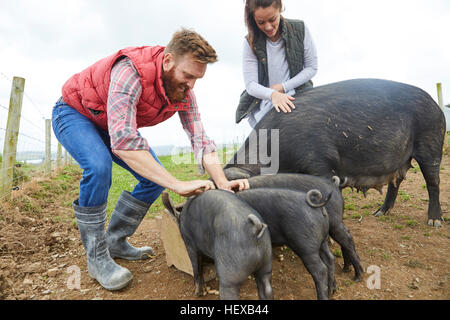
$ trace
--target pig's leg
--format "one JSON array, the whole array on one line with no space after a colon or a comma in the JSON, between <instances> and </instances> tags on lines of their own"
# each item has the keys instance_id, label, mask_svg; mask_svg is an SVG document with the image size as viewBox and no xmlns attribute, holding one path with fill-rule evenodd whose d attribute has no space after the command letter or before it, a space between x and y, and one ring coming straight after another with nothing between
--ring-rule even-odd
<instances>
[{"instance_id":1,"label":"pig's leg","mask_svg":"<svg viewBox=\"0 0 450 320\"><path fill-rule=\"evenodd\" d=\"M315 283L317 296L317 300L328 300L328 274L327 267L321 259L318 252L314 253L300 256L305 266L308 271L312 276Z\"/></svg>"},{"instance_id":2,"label":"pig's leg","mask_svg":"<svg viewBox=\"0 0 450 320\"><path fill-rule=\"evenodd\" d=\"M330 227L329 231L330 235L341 247L344 259L344 272L348 272L346 271L349 270L349 260L354 267L355 273L354 281L360 281L362 278L364 270L359 256L356 251L353 239L347 227L343 223L342 221L337 221L330 216Z\"/></svg>"},{"instance_id":3,"label":"pig's leg","mask_svg":"<svg viewBox=\"0 0 450 320\"><path fill-rule=\"evenodd\" d=\"M433 226L440 227L441 225L442 216L440 204L439 199L439 189L440 179L439 177L440 161L433 165L426 165L419 161L420 168L425 179L429 196L428 215L428 225Z\"/></svg>"},{"instance_id":4,"label":"pig's leg","mask_svg":"<svg viewBox=\"0 0 450 320\"><path fill-rule=\"evenodd\" d=\"M445 127L444 123L437 121L435 126L425 127L418 131L415 141L413 156L419 165L427 186L429 196L428 215L428 225L439 227L441 226L442 217L442 213L439 200L439 187L440 181L439 176L440 166L442 159L442 148L444 140L448 138L445 133L440 131ZM443 127L439 127L437 123L442 123Z\"/></svg>"},{"instance_id":5,"label":"pig's leg","mask_svg":"<svg viewBox=\"0 0 450 320\"><path fill-rule=\"evenodd\" d=\"M334 294L336 290L335 271L335 260L329 249L327 239L325 239L322 243L320 250L320 257L327 267L328 271L328 296L330 297Z\"/></svg>"},{"instance_id":6,"label":"pig's leg","mask_svg":"<svg viewBox=\"0 0 450 320\"><path fill-rule=\"evenodd\" d=\"M307 242L302 241L298 241L295 239L291 239L287 244L300 258L308 271L312 276L315 283L317 296L317 300L328 300L328 270L326 264L322 260L320 256L321 243L320 236L314 233L311 233Z\"/></svg>"},{"instance_id":7,"label":"pig's leg","mask_svg":"<svg viewBox=\"0 0 450 320\"><path fill-rule=\"evenodd\" d=\"M219 298L222 300L238 300L241 285L245 282L249 274L244 272L240 269L245 269L245 266L231 266L229 260L221 260L225 257L216 257L215 262L216 266L216 270L219 280Z\"/></svg>"},{"instance_id":8,"label":"pig's leg","mask_svg":"<svg viewBox=\"0 0 450 320\"><path fill-rule=\"evenodd\" d=\"M273 290L271 284L272 272L271 267L267 268L266 266L257 271L259 272L255 273L256 284L257 282L258 295L261 300L272 300L273 298ZM268 270L265 269L270 269Z\"/></svg>"},{"instance_id":9,"label":"pig's leg","mask_svg":"<svg viewBox=\"0 0 450 320\"><path fill-rule=\"evenodd\" d=\"M351 264L352 265L348 251L345 248L341 247L344 262L343 271L343 272L347 273L351 271L350 268Z\"/></svg>"},{"instance_id":10,"label":"pig's leg","mask_svg":"<svg viewBox=\"0 0 450 320\"><path fill-rule=\"evenodd\" d=\"M392 209L394 206L395 201L398 194L398 192L400 184L403 180L402 178L397 178L394 185L391 181L388 185L386 197L384 202L382 206L376 211L371 214L373 214L378 217L379 216L386 215L390 209Z\"/></svg>"},{"instance_id":11,"label":"pig's leg","mask_svg":"<svg viewBox=\"0 0 450 320\"><path fill-rule=\"evenodd\" d=\"M219 277L219 296L220 300L238 300L239 292L240 292L240 288L239 284L238 286L231 285L227 283L223 283Z\"/></svg>"},{"instance_id":12,"label":"pig's leg","mask_svg":"<svg viewBox=\"0 0 450 320\"><path fill-rule=\"evenodd\" d=\"M200 252L199 252L188 244L186 244L188 254L190 258L193 270L194 281L195 287L195 296L201 296L203 292L203 288L204 284L203 274L202 257Z\"/></svg>"}]
</instances>

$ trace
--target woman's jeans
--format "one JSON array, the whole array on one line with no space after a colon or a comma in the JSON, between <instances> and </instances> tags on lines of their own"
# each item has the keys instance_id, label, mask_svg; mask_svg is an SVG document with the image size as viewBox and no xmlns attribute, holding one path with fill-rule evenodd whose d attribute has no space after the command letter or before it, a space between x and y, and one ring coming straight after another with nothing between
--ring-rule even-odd
<instances>
[{"instance_id":1,"label":"woman's jeans","mask_svg":"<svg viewBox=\"0 0 450 320\"><path fill-rule=\"evenodd\" d=\"M79 201L79 206L84 207L93 207L102 205L107 202L108 194L112 181L112 162L114 162L130 172L139 182L135 187L132 193L133 197L146 203L151 204L157 199L164 189L164 188L144 178L135 172L123 161L115 155L113 153L110 146L110 137L108 133L94 124L93 122L73 108L66 104L61 97L58 101L53 109L52 116L52 125L56 137L61 144L79 164L83 171L82 178L80 182ZM150 147L149 151L156 161L161 164L161 163Z\"/></svg>"}]
</instances>

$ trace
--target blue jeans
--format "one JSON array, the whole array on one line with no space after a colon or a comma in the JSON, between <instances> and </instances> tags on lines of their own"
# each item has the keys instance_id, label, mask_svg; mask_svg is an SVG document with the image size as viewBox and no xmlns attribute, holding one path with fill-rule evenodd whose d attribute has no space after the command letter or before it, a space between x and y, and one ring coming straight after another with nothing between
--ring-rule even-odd
<instances>
[{"instance_id":1,"label":"blue jeans","mask_svg":"<svg viewBox=\"0 0 450 320\"><path fill-rule=\"evenodd\" d=\"M110 145L110 137L107 131L105 131L97 126L90 120L75 109L66 104L62 99L59 99L54 108L52 114L52 126L56 137L61 144L79 164L83 171L82 178L80 182L79 203L80 207L93 207L102 205L107 202L108 194L112 181L112 162L114 162L130 172L139 182L131 193L133 197L146 203L151 204L157 199L164 189L163 187L141 176L134 171L123 161L112 152ZM153 151L150 147L149 151L156 161L161 164L161 163Z\"/></svg>"}]
</instances>

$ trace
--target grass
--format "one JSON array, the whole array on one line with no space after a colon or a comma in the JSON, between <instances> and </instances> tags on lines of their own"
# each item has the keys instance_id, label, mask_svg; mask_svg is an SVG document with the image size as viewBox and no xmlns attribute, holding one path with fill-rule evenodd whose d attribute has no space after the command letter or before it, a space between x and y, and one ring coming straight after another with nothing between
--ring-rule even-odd
<instances>
[{"instance_id":1,"label":"grass","mask_svg":"<svg viewBox=\"0 0 450 320\"><path fill-rule=\"evenodd\" d=\"M340 249L336 249L333 251L333 255L338 258L342 258L343 256L342 251Z\"/></svg>"},{"instance_id":2,"label":"grass","mask_svg":"<svg viewBox=\"0 0 450 320\"><path fill-rule=\"evenodd\" d=\"M355 204L350 202L351 203L347 202L345 205L344 210L352 211L357 209Z\"/></svg>"},{"instance_id":3,"label":"grass","mask_svg":"<svg viewBox=\"0 0 450 320\"><path fill-rule=\"evenodd\" d=\"M406 220L405 223L407 226L412 228L413 227L417 225L419 223L416 220L412 219L410 220Z\"/></svg>"},{"instance_id":4,"label":"grass","mask_svg":"<svg viewBox=\"0 0 450 320\"><path fill-rule=\"evenodd\" d=\"M386 252L385 251L382 255L382 259L385 260L390 260L392 257L390 253Z\"/></svg>"},{"instance_id":5,"label":"grass","mask_svg":"<svg viewBox=\"0 0 450 320\"><path fill-rule=\"evenodd\" d=\"M419 165L416 163L414 163L413 166L414 167L410 169L411 172L416 173L420 172L421 171Z\"/></svg>"},{"instance_id":6,"label":"grass","mask_svg":"<svg viewBox=\"0 0 450 320\"><path fill-rule=\"evenodd\" d=\"M78 184L76 182L81 173L79 166L66 166L66 167L56 172L51 179L42 179L37 181L36 184L30 187L28 192L12 198L10 202L13 206L19 208L20 211L29 214L40 214L50 203L49 199L55 199L55 195L66 194L71 194L74 192L78 193ZM18 169L29 169L27 166L23 166ZM77 198L75 194L73 198Z\"/></svg>"},{"instance_id":7,"label":"grass","mask_svg":"<svg viewBox=\"0 0 450 320\"><path fill-rule=\"evenodd\" d=\"M401 190L398 193L398 194L400 197L402 201L409 201L411 198L411 196L405 192Z\"/></svg>"}]
</instances>

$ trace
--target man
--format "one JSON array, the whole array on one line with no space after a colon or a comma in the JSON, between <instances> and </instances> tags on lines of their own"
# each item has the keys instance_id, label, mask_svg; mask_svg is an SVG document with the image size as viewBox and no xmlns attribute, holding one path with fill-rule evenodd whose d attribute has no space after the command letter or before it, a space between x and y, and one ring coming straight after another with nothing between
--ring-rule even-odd
<instances>
[{"instance_id":1,"label":"man","mask_svg":"<svg viewBox=\"0 0 450 320\"><path fill-rule=\"evenodd\" d=\"M227 181L215 151L216 147L203 130L193 90L196 81L205 75L207 64L217 62L216 52L202 37L193 31L183 29L175 33L168 46L138 47L126 48L98 62L72 77L63 85L61 97L53 108L52 123L56 137L83 169L79 197L73 204L82 242L86 251L89 274L108 290L118 290L128 285L132 279L130 271L116 264L112 258L135 260L144 259L153 254L152 247L134 248L125 239L134 233L151 205L165 188L187 197L216 187L210 180L179 181L164 169L145 138L141 137L137 129L158 124L178 112L182 124L190 139L196 158L209 174L218 188L227 190L248 188L248 180ZM116 205L105 234L106 205L111 179L113 161L132 173L139 182L132 192L123 191Z\"/></svg>"}]
</instances>

